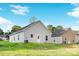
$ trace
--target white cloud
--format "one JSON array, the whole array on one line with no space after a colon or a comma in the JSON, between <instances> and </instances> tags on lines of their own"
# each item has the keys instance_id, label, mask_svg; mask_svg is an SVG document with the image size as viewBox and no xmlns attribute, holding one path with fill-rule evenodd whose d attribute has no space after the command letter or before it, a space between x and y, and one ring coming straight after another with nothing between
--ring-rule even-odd
<instances>
[{"instance_id":1,"label":"white cloud","mask_svg":"<svg viewBox=\"0 0 79 59\"><path fill-rule=\"evenodd\" d=\"M18 5L10 5L11 8L12 6L11 12L16 13L14 14L25 15L29 12L29 7Z\"/></svg>"},{"instance_id":2,"label":"white cloud","mask_svg":"<svg viewBox=\"0 0 79 59\"><path fill-rule=\"evenodd\" d=\"M79 6L79 3L71 3L71 5L75 6Z\"/></svg>"},{"instance_id":3,"label":"white cloud","mask_svg":"<svg viewBox=\"0 0 79 59\"><path fill-rule=\"evenodd\" d=\"M71 10L73 11L66 13L69 15L74 17L79 18L79 6L73 9Z\"/></svg>"},{"instance_id":4,"label":"white cloud","mask_svg":"<svg viewBox=\"0 0 79 59\"><path fill-rule=\"evenodd\" d=\"M79 30L79 26L72 26L72 28L71 26L72 30Z\"/></svg>"},{"instance_id":5,"label":"white cloud","mask_svg":"<svg viewBox=\"0 0 79 59\"><path fill-rule=\"evenodd\" d=\"M11 30L11 27L15 24L5 18L1 17L0 18L0 25L2 26L4 27L2 27L4 31Z\"/></svg>"},{"instance_id":6,"label":"white cloud","mask_svg":"<svg viewBox=\"0 0 79 59\"><path fill-rule=\"evenodd\" d=\"M75 6L75 8L71 9L73 10L67 13L69 16L72 16L76 18L79 18L79 4L77 3L74 3L70 4Z\"/></svg>"}]
</instances>

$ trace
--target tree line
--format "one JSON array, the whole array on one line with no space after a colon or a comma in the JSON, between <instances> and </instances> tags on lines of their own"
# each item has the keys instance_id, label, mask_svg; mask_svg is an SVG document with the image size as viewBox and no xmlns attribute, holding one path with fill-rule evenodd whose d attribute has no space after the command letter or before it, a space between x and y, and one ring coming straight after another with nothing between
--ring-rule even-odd
<instances>
[{"instance_id":1,"label":"tree line","mask_svg":"<svg viewBox=\"0 0 79 59\"><path fill-rule=\"evenodd\" d=\"M0 27L0 35L5 35L6 37L10 36L8 35L19 30L23 28L22 27L18 25L14 25L13 27L12 25L11 31L3 32L3 31ZM63 26L57 25L59 26L54 26L49 24L48 26L47 24L47 29L52 32L55 30L63 30ZM31 19L29 19L30 22L28 23L32 23L37 21L37 18L33 16Z\"/></svg>"},{"instance_id":2,"label":"tree line","mask_svg":"<svg viewBox=\"0 0 79 59\"><path fill-rule=\"evenodd\" d=\"M7 36L10 34L19 30L23 28L22 27L18 25L14 25L11 30L11 31L6 32L4 33L2 29L0 29L0 35L4 35L4 34ZM63 27L59 25L59 26L54 27L53 25L47 25L47 29L52 32L55 30L63 30Z\"/></svg>"},{"instance_id":3,"label":"tree line","mask_svg":"<svg viewBox=\"0 0 79 59\"><path fill-rule=\"evenodd\" d=\"M51 25L47 25L47 29L52 32L56 30L63 30L64 29L63 26L60 25L56 26Z\"/></svg>"}]
</instances>

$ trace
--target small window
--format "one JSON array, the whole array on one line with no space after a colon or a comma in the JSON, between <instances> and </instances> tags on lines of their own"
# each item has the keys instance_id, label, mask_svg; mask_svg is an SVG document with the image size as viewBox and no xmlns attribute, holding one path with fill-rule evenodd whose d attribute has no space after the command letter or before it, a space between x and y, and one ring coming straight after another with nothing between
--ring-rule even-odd
<instances>
[{"instance_id":1,"label":"small window","mask_svg":"<svg viewBox=\"0 0 79 59\"><path fill-rule=\"evenodd\" d=\"M19 34L18 36L18 41L19 39Z\"/></svg>"},{"instance_id":2,"label":"small window","mask_svg":"<svg viewBox=\"0 0 79 59\"><path fill-rule=\"evenodd\" d=\"M55 43L55 40L54 41Z\"/></svg>"},{"instance_id":3,"label":"small window","mask_svg":"<svg viewBox=\"0 0 79 59\"><path fill-rule=\"evenodd\" d=\"M38 38L39 40L39 35Z\"/></svg>"},{"instance_id":4,"label":"small window","mask_svg":"<svg viewBox=\"0 0 79 59\"><path fill-rule=\"evenodd\" d=\"M48 36L46 34L46 42L48 40Z\"/></svg>"},{"instance_id":5,"label":"small window","mask_svg":"<svg viewBox=\"0 0 79 59\"><path fill-rule=\"evenodd\" d=\"M33 34L31 34L31 38L33 38Z\"/></svg>"}]
</instances>

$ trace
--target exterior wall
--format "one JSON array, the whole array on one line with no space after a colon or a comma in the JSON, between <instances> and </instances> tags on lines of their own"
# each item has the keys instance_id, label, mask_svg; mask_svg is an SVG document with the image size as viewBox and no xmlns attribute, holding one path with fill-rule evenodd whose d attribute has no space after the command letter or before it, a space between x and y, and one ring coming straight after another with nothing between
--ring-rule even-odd
<instances>
[{"instance_id":1,"label":"exterior wall","mask_svg":"<svg viewBox=\"0 0 79 59\"><path fill-rule=\"evenodd\" d=\"M61 36L63 40L63 44L64 42L69 43L75 43L75 35L72 30L69 30L67 31L62 35Z\"/></svg>"},{"instance_id":2,"label":"exterior wall","mask_svg":"<svg viewBox=\"0 0 79 59\"><path fill-rule=\"evenodd\" d=\"M5 37L0 37L0 39L4 40L8 39Z\"/></svg>"},{"instance_id":3,"label":"exterior wall","mask_svg":"<svg viewBox=\"0 0 79 59\"><path fill-rule=\"evenodd\" d=\"M51 43L62 44L63 42L62 41L62 37L52 37L51 39Z\"/></svg>"},{"instance_id":4,"label":"exterior wall","mask_svg":"<svg viewBox=\"0 0 79 59\"><path fill-rule=\"evenodd\" d=\"M24 42L24 32L23 32L10 36L10 40L8 41L13 42Z\"/></svg>"},{"instance_id":5,"label":"exterior wall","mask_svg":"<svg viewBox=\"0 0 79 59\"><path fill-rule=\"evenodd\" d=\"M61 44L62 43L68 44L73 43L75 43L79 41L79 35L75 35L75 33L70 29L66 31L61 35L57 37L51 37L51 43Z\"/></svg>"},{"instance_id":6,"label":"exterior wall","mask_svg":"<svg viewBox=\"0 0 79 59\"><path fill-rule=\"evenodd\" d=\"M8 38L3 37L5 38L2 38L2 40L6 40Z\"/></svg>"},{"instance_id":7,"label":"exterior wall","mask_svg":"<svg viewBox=\"0 0 79 59\"><path fill-rule=\"evenodd\" d=\"M28 42L32 42L41 43L46 43L50 41L50 39L51 33L45 28L43 24L39 22L40 23L34 24L32 25L27 28L23 29L23 32L21 32L16 34L10 35L10 42L25 42L23 41L28 40ZM48 36L48 40L46 42L46 36ZM31 38L31 34L33 34L33 38ZM19 41L18 38L18 34L19 36ZM39 40L38 38L39 35ZM15 39L14 40L14 38L15 38Z\"/></svg>"},{"instance_id":8,"label":"exterior wall","mask_svg":"<svg viewBox=\"0 0 79 59\"><path fill-rule=\"evenodd\" d=\"M78 43L79 41L79 34L77 35L75 35L75 43Z\"/></svg>"},{"instance_id":9,"label":"exterior wall","mask_svg":"<svg viewBox=\"0 0 79 59\"><path fill-rule=\"evenodd\" d=\"M45 43L50 41L50 38L51 34L46 30L48 29L45 29L43 25L40 23L35 24L37 25L31 26L27 29L26 27L25 31L25 35L23 36L25 36L25 40L28 40L28 42L32 42ZM48 40L46 42L46 34L48 36ZM31 38L31 34L33 34L33 38ZM38 38L39 35L39 40Z\"/></svg>"},{"instance_id":10,"label":"exterior wall","mask_svg":"<svg viewBox=\"0 0 79 59\"><path fill-rule=\"evenodd\" d=\"M51 35L52 33L47 30L41 22L38 22L38 23L31 25L27 28L24 28L21 32L13 34L14 35L10 35L10 42L25 42L23 41L28 40L28 42L32 42L41 43L55 43L57 44L66 43L64 42L69 43L74 43L79 42L79 35L75 35L72 30L69 30L65 32L65 33L58 37L51 37ZM31 34L33 34L33 38L31 38ZM48 40L46 40L46 36L48 36ZM19 35L19 39L18 41L18 37ZM38 38L39 35L39 40Z\"/></svg>"}]
</instances>

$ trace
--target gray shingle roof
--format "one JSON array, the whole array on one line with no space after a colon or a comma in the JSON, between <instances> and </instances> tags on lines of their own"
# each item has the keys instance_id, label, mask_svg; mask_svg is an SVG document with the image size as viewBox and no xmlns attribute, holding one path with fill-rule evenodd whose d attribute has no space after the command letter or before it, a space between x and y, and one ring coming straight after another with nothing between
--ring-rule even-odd
<instances>
[{"instance_id":1,"label":"gray shingle roof","mask_svg":"<svg viewBox=\"0 0 79 59\"><path fill-rule=\"evenodd\" d=\"M61 30L56 30L52 32L52 37L57 37L65 33L67 31L72 29L68 28L67 29ZM79 35L79 31L76 31L72 30L75 35Z\"/></svg>"},{"instance_id":2,"label":"gray shingle roof","mask_svg":"<svg viewBox=\"0 0 79 59\"><path fill-rule=\"evenodd\" d=\"M61 35L66 31L64 30L54 30L52 33L52 37L57 37Z\"/></svg>"}]
</instances>

